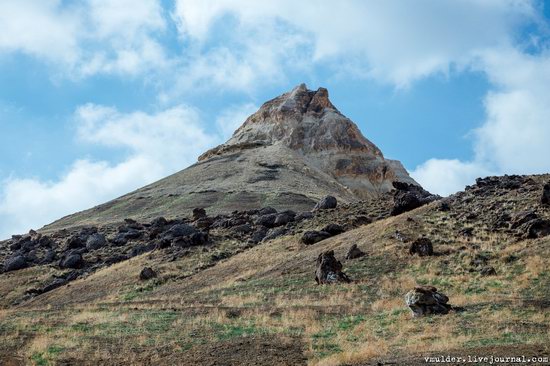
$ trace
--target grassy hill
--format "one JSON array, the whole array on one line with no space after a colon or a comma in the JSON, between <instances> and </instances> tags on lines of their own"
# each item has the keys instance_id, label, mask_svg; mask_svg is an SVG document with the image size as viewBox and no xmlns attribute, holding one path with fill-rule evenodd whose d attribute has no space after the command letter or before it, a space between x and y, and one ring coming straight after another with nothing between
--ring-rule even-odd
<instances>
[{"instance_id":1,"label":"grassy hill","mask_svg":"<svg viewBox=\"0 0 550 366\"><path fill-rule=\"evenodd\" d=\"M160 364L211 365L358 365L391 362L395 364L426 364L422 357L428 354L473 355L550 355L550 235L521 221L522 213L529 209L542 221L550 219L550 208L540 204L542 185L550 180L550 175L524 177L505 177L480 180L477 185L451 197L397 216L382 219L308 246L300 242L301 230L245 249L237 239L221 241L207 251L199 247L176 259L167 250L156 250L96 271L56 289L21 302L21 293L54 269L46 265L0 274L0 334L0 360L5 364ZM433 285L450 297L450 303L463 309L446 315L413 318L404 301L404 294L418 284ZM353 283L318 286L314 280L315 262L320 252L333 249ZM408 251L411 241L422 236L429 238L434 244L434 256L411 256ZM368 254L358 259L343 260L352 243ZM158 271L158 277L145 281L139 280L139 272L146 265ZM212 254L221 252L232 253L224 259L212 261Z\"/></svg>"}]
</instances>

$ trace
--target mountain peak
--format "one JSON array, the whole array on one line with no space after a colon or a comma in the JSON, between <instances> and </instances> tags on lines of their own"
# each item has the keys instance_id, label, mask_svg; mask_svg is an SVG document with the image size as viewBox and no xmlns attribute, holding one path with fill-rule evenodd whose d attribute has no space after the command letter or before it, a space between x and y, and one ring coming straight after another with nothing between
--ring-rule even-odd
<instances>
[{"instance_id":1,"label":"mountain peak","mask_svg":"<svg viewBox=\"0 0 550 366\"><path fill-rule=\"evenodd\" d=\"M291 90L264 103L257 112L248 117L227 142L208 151L199 157L199 162L204 162L210 159L244 153L248 154L264 152L258 148L267 148L273 156L293 156L304 161L308 165L335 179L357 196L362 197L393 189L392 182L399 181L417 185L399 162L385 159L380 149L363 135L355 123L345 116L330 102L328 89L320 87L315 91L309 90L305 84L300 84Z\"/></svg>"}]
</instances>

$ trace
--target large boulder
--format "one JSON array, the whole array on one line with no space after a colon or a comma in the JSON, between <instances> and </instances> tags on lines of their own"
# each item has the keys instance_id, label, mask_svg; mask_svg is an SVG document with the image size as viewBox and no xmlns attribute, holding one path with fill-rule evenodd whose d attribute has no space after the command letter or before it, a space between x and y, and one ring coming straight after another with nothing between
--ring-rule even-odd
<instances>
[{"instance_id":1,"label":"large boulder","mask_svg":"<svg viewBox=\"0 0 550 366\"><path fill-rule=\"evenodd\" d=\"M318 256L317 261L317 266L315 279L318 284L331 284L340 282L347 283L352 282L349 278L342 270L343 267L340 261L337 260L334 255L334 250L323 252Z\"/></svg>"},{"instance_id":2,"label":"large boulder","mask_svg":"<svg viewBox=\"0 0 550 366\"><path fill-rule=\"evenodd\" d=\"M541 198L541 204L550 206L550 182L548 183L546 183L543 188L543 192Z\"/></svg>"},{"instance_id":3,"label":"large boulder","mask_svg":"<svg viewBox=\"0 0 550 366\"><path fill-rule=\"evenodd\" d=\"M452 307L449 303L448 305L449 298L442 293L438 292L436 288L431 286L417 286L405 295L405 301L407 305L411 310L414 317L417 317L434 314L448 314Z\"/></svg>"},{"instance_id":4,"label":"large boulder","mask_svg":"<svg viewBox=\"0 0 550 366\"><path fill-rule=\"evenodd\" d=\"M320 231L323 231L328 233L332 236L338 235L344 232L345 232L345 230L341 225L335 224L334 223L326 226Z\"/></svg>"},{"instance_id":5,"label":"large boulder","mask_svg":"<svg viewBox=\"0 0 550 366\"><path fill-rule=\"evenodd\" d=\"M281 226L283 226L295 220L296 213L293 211L288 210L290 211L285 211L278 214L277 214L273 225L276 227Z\"/></svg>"},{"instance_id":6,"label":"large boulder","mask_svg":"<svg viewBox=\"0 0 550 366\"><path fill-rule=\"evenodd\" d=\"M416 254L419 256L431 256L434 254L433 249L433 245L430 239L425 237L421 237L414 241L410 246L409 250L409 254L412 255Z\"/></svg>"},{"instance_id":7,"label":"large boulder","mask_svg":"<svg viewBox=\"0 0 550 366\"><path fill-rule=\"evenodd\" d=\"M259 216L254 222L257 225L261 225L270 228L275 227L275 222L277 218L277 214L275 213L269 213L271 214L267 214Z\"/></svg>"},{"instance_id":8,"label":"large boulder","mask_svg":"<svg viewBox=\"0 0 550 366\"><path fill-rule=\"evenodd\" d=\"M91 235L87 238L86 244L86 248L89 250L96 250L106 246L107 242L104 235L99 233L95 233Z\"/></svg>"},{"instance_id":9,"label":"large boulder","mask_svg":"<svg viewBox=\"0 0 550 366\"><path fill-rule=\"evenodd\" d=\"M323 231L306 231L303 235L301 239L302 243L309 245L314 244L321 241L331 237L331 234L327 232Z\"/></svg>"},{"instance_id":10,"label":"large boulder","mask_svg":"<svg viewBox=\"0 0 550 366\"><path fill-rule=\"evenodd\" d=\"M193 220L196 220L207 217L206 210L203 208L194 208L192 214L193 212Z\"/></svg>"},{"instance_id":11,"label":"large boulder","mask_svg":"<svg viewBox=\"0 0 550 366\"><path fill-rule=\"evenodd\" d=\"M24 257L20 255L17 255L7 259L4 263L4 271L7 272L23 269L23 268L27 267L27 263Z\"/></svg>"},{"instance_id":12,"label":"large boulder","mask_svg":"<svg viewBox=\"0 0 550 366\"><path fill-rule=\"evenodd\" d=\"M144 281L147 280L151 279L157 276L157 274L152 268L148 267L144 267L140 272L139 276L140 280Z\"/></svg>"},{"instance_id":13,"label":"large boulder","mask_svg":"<svg viewBox=\"0 0 550 366\"><path fill-rule=\"evenodd\" d=\"M171 238L171 239L183 237L190 236L196 233L197 231L193 226L186 224L177 224L175 225L174 225L166 232L165 237L167 238Z\"/></svg>"},{"instance_id":14,"label":"large boulder","mask_svg":"<svg viewBox=\"0 0 550 366\"><path fill-rule=\"evenodd\" d=\"M315 211L316 210L333 209L337 207L337 199L334 197L329 195L324 197L315 205L315 206L313 210Z\"/></svg>"},{"instance_id":15,"label":"large boulder","mask_svg":"<svg viewBox=\"0 0 550 366\"><path fill-rule=\"evenodd\" d=\"M83 267L85 263L80 253L69 253L65 258L61 260L59 265L61 268L65 268L78 269Z\"/></svg>"},{"instance_id":16,"label":"large boulder","mask_svg":"<svg viewBox=\"0 0 550 366\"><path fill-rule=\"evenodd\" d=\"M346 255L345 259L349 260L354 259L361 257L365 255L365 253L358 248L357 244L353 244L349 249Z\"/></svg>"},{"instance_id":17,"label":"large boulder","mask_svg":"<svg viewBox=\"0 0 550 366\"><path fill-rule=\"evenodd\" d=\"M431 202L440 198L439 196L433 195L426 191L421 187L411 184L396 181L392 183L396 190L394 193L394 205L390 214L393 216L409 211Z\"/></svg>"}]
</instances>

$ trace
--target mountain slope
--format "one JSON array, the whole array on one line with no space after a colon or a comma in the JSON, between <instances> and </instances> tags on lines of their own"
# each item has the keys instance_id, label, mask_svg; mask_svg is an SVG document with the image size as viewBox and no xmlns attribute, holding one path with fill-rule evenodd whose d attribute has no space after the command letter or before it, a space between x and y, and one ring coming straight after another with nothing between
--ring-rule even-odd
<instances>
[{"instance_id":1,"label":"mountain slope","mask_svg":"<svg viewBox=\"0 0 550 366\"><path fill-rule=\"evenodd\" d=\"M320 88L316 91L308 90L303 83L291 91L265 103L257 112L250 116L226 143L212 149L200 156L197 163L171 176L114 200L85 211L61 219L44 228L50 230L82 225L94 225L119 222L126 218L149 220L159 216L170 217L189 213L194 207L205 207L212 214L272 206L278 209L310 210L322 195L333 195L343 202L351 202L379 195L392 190L392 182L397 181L417 185L398 161L385 159L381 151L371 142L364 137L354 123L339 112L331 103L326 89Z\"/></svg>"},{"instance_id":2,"label":"mountain slope","mask_svg":"<svg viewBox=\"0 0 550 366\"><path fill-rule=\"evenodd\" d=\"M427 354L517 356L549 356L550 298L547 290L550 283L550 231L541 229L550 223L550 206L541 202L541 196L550 175L485 178L456 195L400 215L378 220L309 246L301 243L299 231L232 254L207 266L212 253L241 245L238 240L219 243L205 251L200 247L173 261L165 248L111 266L0 313L0 327L5 333L0 352L28 359L42 358L62 363L151 363L251 365L374 365L378 363L422 365ZM443 316L412 318L402 296L416 284L433 285L449 296L450 302L462 309ZM345 271L355 282L320 286L314 282L315 263L320 252L334 250ZM13 272L13 279L0 288L2 299L26 286L34 268ZM410 243L422 236L433 241L435 255L423 257L408 254ZM315 213L312 222L326 215L332 221L345 220L349 212L336 210ZM143 266L151 266L160 273L157 278L143 282L137 276ZM344 260L345 253L353 243L367 254L358 259ZM316 221L319 229L326 222Z\"/></svg>"}]
</instances>

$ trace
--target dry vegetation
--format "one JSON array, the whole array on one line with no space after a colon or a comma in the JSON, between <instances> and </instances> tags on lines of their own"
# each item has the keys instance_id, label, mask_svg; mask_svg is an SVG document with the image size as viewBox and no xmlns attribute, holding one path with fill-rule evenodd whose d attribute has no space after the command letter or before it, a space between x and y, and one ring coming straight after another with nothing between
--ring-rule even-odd
<instances>
[{"instance_id":1,"label":"dry vegetation","mask_svg":"<svg viewBox=\"0 0 550 366\"><path fill-rule=\"evenodd\" d=\"M60 363L167 364L199 364L212 354L232 364L233 357L239 357L235 364L295 364L326 365L357 364L380 359L396 359L441 351L459 350L472 352L489 347L550 345L550 238L520 240L476 225L475 235L467 238L457 233L464 225L460 220L436 209L435 203L406 214L386 219L307 247L300 244L297 237L284 237L250 249L189 276L190 270L201 264L201 253L169 262L156 252L120 263L14 308L0 311L1 353L16 353L21 360L39 365ZM403 295L416 284L432 284L449 296L452 303L464 309L447 315L413 319L403 300ZM318 253L333 248L354 283L318 287L313 280L314 263ZM393 237L396 230L411 238L425 234L433 240L436 253L433 257L410 257L407 251L408 245ZM346 250L354 242L369 255L356 260L342 261ZM137 275L144 264L155 267L161 276L146 282L140 282ZM496 275L482 276L471 263L480 257L496 269ZM23 284L14 281L14 291L20 291ZM239 346L248 351L239 354Z\"/></svg>"}]
</instances>

